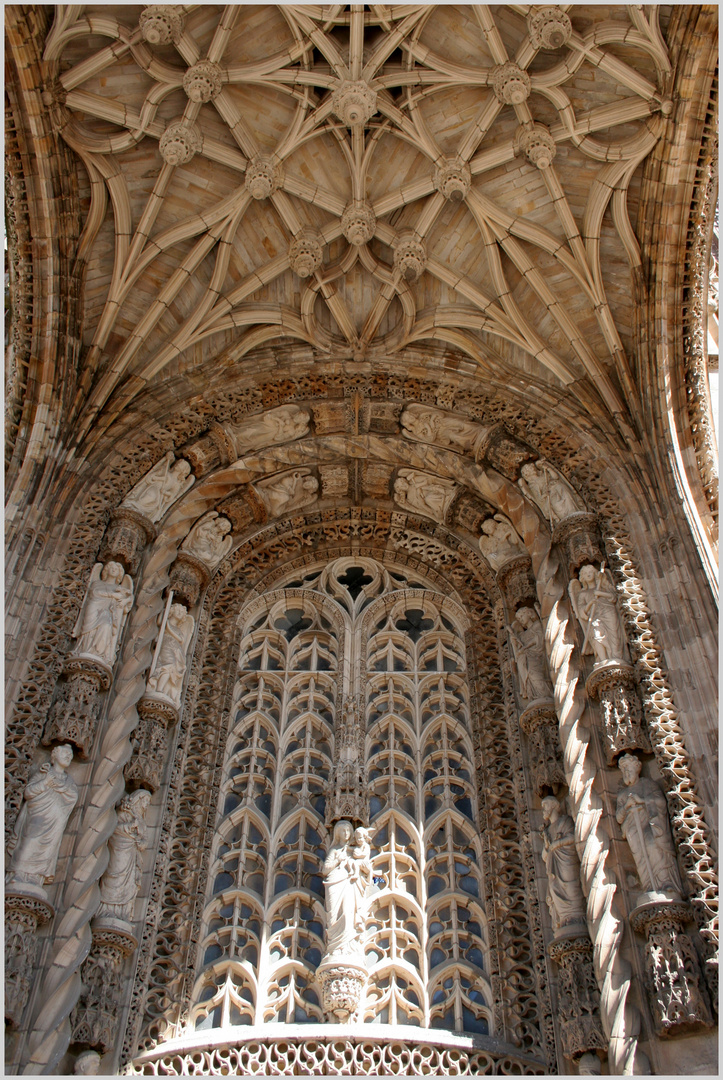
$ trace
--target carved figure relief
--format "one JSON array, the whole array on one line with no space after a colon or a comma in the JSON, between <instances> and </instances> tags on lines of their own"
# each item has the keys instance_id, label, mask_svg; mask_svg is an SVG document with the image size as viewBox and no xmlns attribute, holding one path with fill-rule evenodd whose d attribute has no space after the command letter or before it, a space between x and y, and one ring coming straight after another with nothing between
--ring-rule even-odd
<instances>
[{"instance_id":1,"label":"carved figure relief","mask_svg":"<svg viewBox=\"0 0 723 1080\"><path fill-rule=\"evenodd\" d=\"M521 477L518 484L524 495L536 504L550 523L555 524L571 515L585 510L584 503L554 467L544 461L533 462L528 462L521 467Z\"/></svg>"},{"instance_id":2,"label":"carved figure relief","mask_svg":"<svg viewBox=\"0 0 723 1080\"><path fill-rule=\"evenodd\" d=\"M682 886L670 829L666 799L659 785L651 779L641 776L641 763L634 755L626 754L619 759L618 766L624 781L617 798L616 817L631 850L643 891L672 893L677 897L682 896Z\"/></svg>"},{"instance_id":3,"label":"carved figure relief","mask_svg":"<svg viewBox=\"0 0 723 1080\"><path fill-rule=\"evenodd\" d=\"M403 435L411 440L446 447L460 453L468 453L483 436L487 429L479 425L462 420L436 409L419 404L413 403L405 407L400 419Z\"/></svg>"},{"instance_id":4,"label":"carved figure relief","mask_svg":"<svg viewBox=\"0 0 723 1080\"><path fill-rule=\"evenodd\" d=\"M189 463L183 459L174 462L174 451L169 451L135 486L123 501L122 506L132 509L142 514L154 523L160 521L172 504L184 494L195 482Z\"/></svg>"},{"instance_id":5,"label":"carved figure relief","mask_svg":"<svg viewBox=\"0 0 723 1080\"><path fill-rule=\"evenodd\" d=\"M306 435L309 430L310 420L308 412L296 405L286 404L235 425L224 425L224 431L233 442L236 452L240 456L267 446L294 441Z\"/></svg>"},{"instance_id":6,"label":"carved figure relief","mask_svg":"<svg viewBox=\"0 0 723 1080\"><path fill-rule=\"evenodd\" d=\"M196 557L212 569L227 555L233 545L233 537L229 535L232 527L227 518L220 516L217 511L210 511L201 518L193 527L184 541L181 549Z\"/></svg>"},{"instance_id":7,"label":"carved figure relief","mask_svg":"<svg viewBox=\"0 0 723 1080\"><path fill-rule=\"evenodd\" d=\"M116 827L108 842L110 856L108 866L100 881L101 902L95 919L117 919L132 922L135 901L141 881L142 855L148 844L148 831L143 819L151 799L151 793L144 789L140 789L123 798L118 808Z\"/></svg>"},{"instance_id":8,"label":"carved figure relief","mask_svg":"<svg viewBox=\"0 0 723 1080\"><path fill-rule=\"evenodd\" d=\"M173 603L170 608L158 651L155 668L147 681L147 690L167 698L176 708L180 707L181 695L186 666L186 655L196 622L182 604Z\"/></svg>"},{"instance_id":9,"label":"carved figure relief","mask_svg":"<svg viewBox=\"0 0 723 1080\"><path fill-rule=\"evenodd\" d=\"M543 817L546 824L541 831L543 842L543 859L548 873L547 900L554 930L558 931L564 927L574 924L585 924L585 903L580 880L580 864L574 840L574 824L571 817L563 812L557 799L553 795L542 800Z\"/></svg>"},{"instance_id":10,"label":"carved figure relief","mask_svg":"<svg viewBox=\"0 0 723 1080\"><path fill-rule=\"evenodd\" d=\"M327 958L350 958L363 956L363 935L365 912L365 877L371 875L371 865L368 860L369 848L365 830L358 830L360 842L352 846L352 838L357 839L349 821L338 821L334 828L332 843L323 866L323 874L326 891L327 928L326 933Z\"/></svg>"},{"instance_id":11,"label":"carved figure relief","mask_svg":"<svg viewBox=\"0 0 723 1080\"><path fill-rule=\"evenodd\" d=\"M319 481L306 469L295 469L290 472L276 476L255 485L257 491L267 509L270 517L278 517L315 502L318 497Z\"/></svg>"},{"instance_id":12,"label":"carved figure relief","mask_svg":"<svg viewBox=\"0 0 723 1080\"><path fill-rule=\"evenodd\" d=\"M510 629L511 641L519 678L518 686L521 696L528 701L552 698L553 691L547 667L544 646L544 634L541 622L535 610L527 605L518 609Z\"/></svg>"},{"instance_id":13,"label":"carved figure relief","mask_svg":"<svg viewBox=\"0 0 723 1080\"><path fill-rule=\"evenodd\" d=\"M17 820L8 850L11 854L10 868L5 883L15 885L20 883L41 886L54 880L56 864L65 827L78 798L78 789L66 770L74 759L71 745L63 744L53 748L50 762L40 766L38 772L28 782L25 789L23 806Z\"/></svg>"},{"instance_id":14,"label":"carved figure relief","mask_svg":"<svg viewBox=\"0 0 723 1080\"><path fill-rule=\"evenodd\" d=\"M494 517L486 519L482 524L483 535L479 539L480 549L496 573L506 562L527 554L526 550L510 521L504 515L497 513Z\"/></svg>"},{"instance_id":15,"label":"carved figure relief","mask_svg":"<svg viewBox=\"0 0 723 1080\"><path fill-rule=\"evenodd\" d=\"M440 523L444 521L445 516L456 490L456 486L450 482L410 469L400 469L394 484L394 497L399 505L413 512L422 514Z\"/></svg>"},{"instance_id":16,"label":"carved figure relief","mask_svg":"<svg viewBox=\"0 0 723 1080\"><path fill-rule=\"evenodd\" d=\"M73 655L92 657L112 667L115 661L118 643L125 620L133 604L133 583L120 563L112 561L106 564L96 563L92 571L86 597L73 633L77 641Z\"/></svg>"},{"instance_id":17,"label":"carved figure relief","mask_svg":"<svg viewBox=\"0 0 723 1080\"><path fill-rule=\"evenodd\" d=\"M612 662L626 662L626 641L623 623L617 605L617 594L612 577L603 565L599 571L591 564L584 564L578 572L578 579L573 578L569 584L568 589L574 612L583 630L582 655L594 654L596 664Z\"/></svg>"}]
</instances>

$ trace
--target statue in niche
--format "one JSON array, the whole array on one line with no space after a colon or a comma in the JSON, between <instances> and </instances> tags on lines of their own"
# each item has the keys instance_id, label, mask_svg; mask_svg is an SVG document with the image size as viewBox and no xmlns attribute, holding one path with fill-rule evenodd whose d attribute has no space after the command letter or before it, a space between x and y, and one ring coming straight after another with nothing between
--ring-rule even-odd
<instances>
[{"instance_id":1,"label":"statue in niche","mask_svg":"<svg viewBox=\"0 0 723 1080\"><path fill-rule=\"evenodd\" d=\"M563 812L557 799L552 795L542 800L543 818L546 824L542 827L543 850L542 855L548 874L547 901L554 931L573 924L584 924L586 907L580 880L580 864L574 840L574 824L571 817Z\"/></svg>"},{"instance_id":2,"label":"statue in niche","mask_svg":"<svg viewBox=\"0 0 723 1080\"><path fill-rule=\"evenodd\" d=\"M408 438L420 442L447 447L461 454L469 451L486 429L478 425L451 416L432 408L414 403L406 406L401 416L402 433Z\"/></svg>"},{"instance_id":3,"label":"statue in niche","mask_svg":"<svg viewBox=\"0 0 723 1080\"><path fill-rule=\"evenodd\" d=\"M599 571L590 563L583 565L578 572L578 578L570 581L568 589L573 609L584 633L582 655L594 654L596 665L609 662L625 663L626 649L625 631L617 605L617 593L612 577L603 564Z\"/></svg>"},{"instance_id":4,"label":"statue in niche","mask_svg":"<svg viewBox=\"0 0 723 1080\"><path fill-rule=\"evenodd\" d=\"M332 843L324 863L323 870L326 892L327 929L326 934L326 958L363 957L363 938L368 902L367 893L371 879L370 847L368 842L369 830L357 829L355 833L349 821L343 820L336 823L333 833Z\"/></svg>"},{"instance_id":5,"label":"statue in niche","mask_svg":"<svg viewBox=\"0 0 723 1080\"><path fill-rule=\"evenodd\" d=\"M268 511L270 517L275 518L315 502L318 497L319 481L306 469L297 469L257 484L256 488Z\"/></svg>"},{"instance_id":6,"label":"statue in niche","mask_svg":"<svg viewBox=\"0 0 723 1080\"><path fill-rule=\"evenodd\" d=\"M122 506L137 511L155 523L161 519L173 503L189 490L195 481L189 463L183 459L174 462L174 453L170 450L135 486L123 501Z\"/></svg>"},{"instance_id":7,"label":"statue in niche","mask_svg":"<svg viewBox=\"0 0 723 1080\"><path fill-rule=\"evenodd\" d=\"M86 597L72 635L77 641L73 654L77 656L86 656L100 661L112 667L115 661L118 643L124 622L133 604L133 582L120 563L112 561L106 564L96 563L92 571Z\"/></svg>"},{"instance_id":8,"label":"statue in niche","mask_svg":"<svg viewBox=\"0 0 723 1080\"><path fill-rule=\"evenodd\" d=\"M170 608L158 653L155 669L147 681L147 689L165 697L176 707L180 706L181 694L186 668L187 649L194 631L195 620L181 603L173 603Z\"/></svg>"},{"instance_id":9,"label":"statue in niche","mask_svg":"<svg viewBox=\"0 0 723 1080\"><path fill-rule=\"evenodd\" d=\"M666 799L659 785L649 778L641 777L641 762L632 754L625 754L618 760L618 767L624 780L617 798L616 817L632 853L643 892L659 892L672 893L678 898L682 896L682 886L669 823Z\"/></svg>"},{"instance_id":10,"label":"statue in niche","mask_svg":"<svg viewBox=\"0 0 723 1080\"><path fill-rule=\"evenodd\" d=\"M10 868L6 878L6 885L25 883L41 887L53 881L63 834L70 815L78 800L78 789L66 771L73 760L73 748L68 744L60 744L53 749L49 763L41 765L36 774L29 779L24 792L24 801L7 850L11 855Z\"/></svg>"},{"instance_id":11,"label":"statue in niche","mask_svg":"<svg viewBox=\"0 0 723 1080\"><path fill-rule=\"evenodd\" d=\"M394 499L404 508L431 518L438 522L443 523L448 508L456 489L454 484L436 479L427 474L408 469L400 469L394 484Z\"/></svg>"},{"instance_id":12,"label":"statue in niche","mask_svg":"<svg viewBox=\"0 0 723 1080\"><path fill-rule=\"evenodd\" d=\"M227 555L233 545L233 538L230 534L232 526L230 521L215 511L209 511L195 524L182 544L182 550L187 552L199 559L212 569Z\"/></svg>"},{"instance_id":13,"label":"statue in niche","mask_svg":"<svg viewBox=\"0 0 723 1080\"><path fill-rule=\"evenodd\" d=\"M521 469L521 479L517 482L524 495L537 505L549 522L553 525L566 518L585 509L579 497L553 466L543 461L524 464Z\"/></svg>"},{"instance_id":14,"label":"statue in niche","mask_svg":"<svg viewBox=\"0 0 723 1080\"><path fill-rule=\"evenodd\" d=\"M236 425L224 425L224 430L233 442L236 452L240 456L267 446L295 441L308 433L310 422L308 412L295 404L286 404Z\"/></svg>"},{"instance_id":15,"label":"statue in niche","mask_svg":"<svg viewBox=\"0 0 723 1080\"><path fill-rule=\"evenodd\" d=\"M545 656L544 643L544 634L541 622L536 611L527 605L518 609L510 629L512 646L518 672L520 694L527 701L550 699L553 693Z\"/></svg>"},{"instance_id":16,"label":"statue in niche","mask_svg":"<svg viewBox=\"0 0 723 1080\"><path fill-rule=\"evenodd\" d=\"M101 902L95 918L109 918L132 922L135 900L140 886L142 854L148 843L148 831L144 821L145 814L152 796L146 789L139 789L121 800L117 813L117 826L108 841L110 856L108 865L100 881Z\"/></svg>"},{"instance_id":17,"label":"statue in niche","mask_svg":"<svg viewBox=\"0 0 723 1080\"><path fill-rule=\"evenodd\" d=\"M480 549L492 568L496 572L507 562L514 558L527 554L526 550L510 521L500 513L496 513L494 517L486 519L482 524L483 535L479 539Z\"/></svg>"}]
</instances>

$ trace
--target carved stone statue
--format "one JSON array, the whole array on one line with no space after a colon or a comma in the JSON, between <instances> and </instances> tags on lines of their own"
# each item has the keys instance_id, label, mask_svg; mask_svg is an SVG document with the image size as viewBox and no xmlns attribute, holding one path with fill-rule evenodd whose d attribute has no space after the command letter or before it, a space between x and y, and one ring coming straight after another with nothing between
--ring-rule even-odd
<instances>
[{"instance_id":1,"label":"carved stone statue","mask_svg":"<svg viewBox=\"0 0 723 1080\"><path fill-rule=\"evenodd\" d=\"M414 403L406 406L401 416L402 433L408 438L420 442L446 447L463 454L471 450L487 429L480 425L468 422L433 408Z\"/></svg>"},{"instance_id":2,"label":"carved stone statue","mask_svg":"<svg viewBox=\"0 0 723 1080\"><path fill-rule=\"evenodd\" d=\"M364 918L364 912L360 880L366 859L364 842L352 850L351 843L354 830L348 821L338 821L334 828L332 843L323 866L323 873L326 890L327 929L326 933L327 957L361 957L363 953L362 936L359 927ZM353 854L358 850L360 855Z\"/></svg>"},{"instance_id":3,"label":"carved stone statue","mask_svg":"<svg viewBox=\"0 0 723 1080\"><path fill-rule=\"evenodd\" d=\"M624 628L617 604L617 594L611 574L603 566L599 571L591 564L584 564L578 572L578 578L570 581L568 589L573 609L584 632L582 655L594 654L596 664L614 662L626 662L626 641Z\"/></svg>"},{"instance_id":4,"label":"carved stone statue","mask_svg":"<svg viewBox=\"0 0 723 1080\"><path fill-rule=\"evenodd\" d=\"M98 561L93 568L85 600L73 633L77 641L73 655L91 657L112 667L115 661L118 643L125 619L133 604L133 583L120 563L112 561L104 565Z\"/></svg>"},{"instance_id":5,"label":"carved stone statue","mask_svg":"<svg viewBox=\"0 0 723 1080\"><path fill-rule=\"evenodd\" d=\"M427 474L408 469L400 469L394 484L394 498L402 507L431 518L436 521L443 522L448 508L456 489L454 484L434 478Z\"/></svg>"},{"instance_id":6,"label":"carved stone statue","mask_svg":"<svg viewBox=\"0 0 723 1080\"><path fill-rule=\"evenodd\" d=\"M101 1055L95 1051L90 1050L84 1052L79 1055L75 1062L74 1069L74 1075L98 1075L101 1061Z\"/></svg>"},{"instance_id":7,"label":"carved stone statue","mask_svg":"<svg viewBox=\"0 0 723 1080\"><path fill-rule=\"evenodd\" d=\"M78 800L78 789L66 771L73 760L73 750L69 744L61 744L53 749L49 763L44 764L28 782L25 789L23 806L18 816L8 849L11 854L10 867L5 884L12 885L26 883L35 886L42 886L53 881L62 838L69 817Z\"/></svg>"},{"instance_id":8,"label":"carved stone statue","mask_svg":"<svg viewBox=\"0 0 723 1080\"><path fill-rule=\"evenodd\" d=\"M148 843L148 832L144 820L145 813L151 800L151 793L144 789L140 789L123 798L118 809L116 827L108 842L110 854L108 866L100 881L101 902L95 919L110 918L131 922L133 918L134 905L141 879L141 866L142 854Z\"/></svg>"},{"instance_id":9,"label":"carved stone statue","mask_svg":"<svg viewBox=\"0 0 723 1080\"><path fill-rule=\"evenodd\" d=\"M584 511L585 507L579 497L554 467L542 460L533 463L529 462L521 466L521 477L518 483L523 493L537 505L551 524L555 524L573 514Z\"/></svg>"},{"instance_id":10,"label":"carved stone statue","mask_svg":"<svg viewBox=\"0 0 723 1080\"><path fill-rule=\"evenodd\" d=\"M154 523L160 521L172 504L193 486L195 479L191 474L191 466L186 460L180 459L174 463L174 451L169 451L135 486L123 501L123 506L141 513Z\"/></svg>"},{"instance_id":11,"label":"carved stone statue","mask_svg":"<svg viewBox=\"0 0 723 1080\"><path fill-rule=\"evenodd\" d=\"M209 511L195 524L182 544L182 549L200 560L212 569L227 555L233 545L233 537L229 535L232 527L227 518L220 516L217 511Z\"/></svg>"},{"instance_id":12,"label":"carved stone statue","mask_svg":"<svg viewBox=\"0 0 723 1080\"><path fill-rule=\"evenodd\" d=\"M616 817L631 850L643 892L649 892L673 894L679 898L682 894L682 886L670 829L666 799L659 785L649 778L641 777L641 763L634 755L626 754L618 760L618 767L624 780L617 798Z\"/></svg>"},{"instance_id":13,"label":"carved stone statue","mask_svg":"<svg viewBox=\"0 0 723 1080\"><path fill-rule=\"evenodd\" d=\"M294 441L306 435L309 430L309 413L295 404L287 404L268 411L262 415L250 418L242 423L234 425L224 425L224 430L231 439L239 456L264 447Z\"/></svg>"},{"instance_id":14,"label":"carved stone statue","mask_svg":"<svg viewBox=\"0 0 723 1080\"><path fill-rule=\"evenodd\" d=\"M586 907L580 881L580 864L574 841L574 824L570 816L562 812L559 802L553 795L542 800L543 817L546 824L541 831L544 846L542 856L546 866L548 878L547 901L555 931L573 924L584 924Z\"/></svg>"},{"instance_id":15,"label":"carved stone statue","mask_svg":"<svg viewBox=\"0 0 723 1080\"><path fill-rule=\"evenodd\" d=\"M511 640L519 677L519 690L522 697L528 701L552 698L553 691L547 667L544 646L544 634L541 622L534 608L525 606L518 609L511 627Z\"/></svg>"},{"instance_id":16,"label":"carved stone statue","mask_svg":"<svg viewBox=\"0 0 723 1080\"><path fill-rule=\"evenodd\" d=\"M306 469L295 469L290 472L271 478L256 485L257 490L268 511L270 518L278 517L315 502L318 497L319 481Z\"/></svg>"},{"instance_id":17,"label":"carved stone statue","mask_svg":"<svg viewBox=\"0 0 723 1080\"><path fill-rule=\"evenodd\" d=\"M372 829L358 827L354 833L354 846L350 851L355 862L354 883L357 893L355 926L360 935L365 931L369 897L369 892L372 886L372 875L371 852L369 841Z\"/></svg>"},{"instance_id":18,"label":"carved stone statue","mask_svg":"<svg viewBox=\"0 0 723 1080\"><path fill-rule=\"evenodd\" d=\"M496 513L494 517L486 519L482 524L483 535L479 538L479 547L495 572L503 565L510 560L527 554L526 550L510 521L500 513Z\"/></svg>"},{"instance_id":19,"label":"carved stone statue","mask_svg":"<svg viewBox=\"0 0 723 1080\"><path fill-rule=\"evenodd\" d=\"M147 681L147 689L166 698L178 708L180 704L182 688L186 667L186 654L194 629L195 621L182 604L173 603L170 608L159 649L155 668Z\"/></svg>"}]
</instances>

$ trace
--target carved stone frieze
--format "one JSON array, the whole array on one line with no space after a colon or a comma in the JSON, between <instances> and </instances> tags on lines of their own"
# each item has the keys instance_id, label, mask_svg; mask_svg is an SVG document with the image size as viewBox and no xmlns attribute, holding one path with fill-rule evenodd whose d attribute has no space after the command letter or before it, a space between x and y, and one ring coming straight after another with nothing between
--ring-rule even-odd
<instances>
[{"instance_id":1,"label":"carved stone frieze","mask_svg":"<svg viewBox=\"0 0 723 1080\"><path fill-rule=\"evenodd\" d=\"M137 572L144 548L154 540L157 534L156 526L146 516L131 508L120 506L113 511L103 541L99 556L101 562L117 561L123 565L127 573L132 576Z\"/></svg>"},{"instance_id":2,"label":"carved stone frieze","mask_svg":"<svg viewBox=\"0 0 723 1080\"><path fill-rule=\"evenodd\" d=\"M685 924L693 919L692 910L688 904L672 901L642 904L631 913L630 922L633 930L646 936L646 987L656 1032L659 1036L671 1036L714 1026L714 1020L696 949L690 936L684 932Z\"/></svg>"},{"instance_id":3,"label":"carved stone frieze","mask_svg":"<svg viewBox=\"0 0 723 1080\"><path fill-rule=\"evenodd\" d=\"M645 753L652 753L650 743L643 726L642 704L639 697L633 668L628 664L614 663L593 669L586 683L586 691L592 700L600 700L603 723L603 740L608 765L613 765L620 754L628 750L637 749Z\"/></svg>"},{"instance_id":4,"label":"carved stone frieze","mask_svg":"<svg viewBox=\"0 0 723 1080\"><path fill-rule=\"evenodd\" d=\"M125 959L135 951L138 943L131 933L120 930L99 927L93 929L93 943L89 954L81 968L82 992L70 1015L71 1042L84 1044L102 1053L106 1053L115 1047L119 1018L118 1003L121 999L121 977Z\"/></svg>"},{"instance_id":5,"label":"carved stone frieze","mask_svg":"<svg viewBox=\"0 0 723 1080\"><path fill-rule=\"evenodd\" d=\"M34 974L38 946L37 931L40 926L50 921L54 915L54 909L50 904L36 896L23 893L23 891L6 888L5 901L5 1018L10 1027L18 1027L28 999Z\"/></svg>"},{"instance_id":6,"label":"carved stone frieze","mask_svg":"<svg viewBox=\"0 0 723 1080\"><path fill-rule=\"evenodd\" d=\"M178 710L167 701L146 695L136 704L140 719L132 738L132 755L124 770L124 777L129 788L143 787L153 793L157 790L161 781L168 745L168 730L178 719Z\"/></svg>"},{"instance_id":7,"label":"carved stone frieze","mask_svg":"<svg viewBox=\"0 0 723 1080\"><path fill-rule=\"evenodd\" d=\"M519 723L528 738L529 746L529 755L532 784L538 796L543 797L551 792L556 793L566 784L556 715L553 702L535 702L520 714Z\"/></svg>"},{"instance_id":8,"label":"carved stone frieze","mask_svg":"<svg viewBox=\"0 0 723 1080\"><path fill-rule=\"evenodd\" d=\"M608 1041L603 1031L600 1014L600 994L594 974L592 960L592 943L586 934L554 940L549 947L549 955L558 966L559 991L558 998L558 1015L563 1052L566 1058L575 1060L582 1055L598 1050L606 1051Z\"/></svg>"},{"instance_id":9,"label":"carved stone frieze","mask_svg":"<svg viewBox=\"0 0 723 1080\"><path fill-rule=\"evenodd\" d=\"M41 744L47 746L67 742L74 745L83 759L87 757L93 744L102 703L100 695L111 686L112 670L101 662L86 658L70 658L64 665L63 676L58 685L57 697L49 713Z\"/></svg>"},{"instance_id":10,"label":"carved stone frieze","mask_svg":"<svg viewBox=\"0 0 723 1080\"><path fill-rule=\"evenodd\" d=\"M511 433L504 424L495 424L487 430L483 439L478 446L476 456L477 461L484 461L514 483L518 478L524 463L537 459L538 455L532 448Z\"/></svg>"}]
</instances>

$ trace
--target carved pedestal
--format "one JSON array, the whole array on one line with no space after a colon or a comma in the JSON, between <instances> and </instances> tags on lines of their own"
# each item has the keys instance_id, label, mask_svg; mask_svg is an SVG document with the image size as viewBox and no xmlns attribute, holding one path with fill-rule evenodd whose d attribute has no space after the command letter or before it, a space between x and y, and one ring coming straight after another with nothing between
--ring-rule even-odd
<instances>
[{"instance_id":1,"label":"carved pedestal","mask_svg":"<svg viewBox=\"0 0 723 1080\"><path fill-rule=\"evenodd\" d=\"M156 526L145 515L126 507L121 506L113 512L103 540L103 544L99 556L101 562L114 561L120 562L131 576L136 574L144 548L155 539L157 532Z\"/></svg>"},{"instance_id":2,"label":"carved pedestal","mask_svg":"<svg viewBox=\"0 0 723 1080\"><path fill-rule=\"evenodd\" d=\"M575 574L584 563L603 563L605 556L599 536L598 520L596 515L585 512L580 512L570 515L556 525L552 534L552 543L560 545L565 552L570 575Z\"/></svg>"},{"instance_id":3,"label":"carved pedestal","mask_svg":"<svg viewBox=\"0 0 723 1080\"><path fill-rule=\"evenodd\" d=\"M551 792L555 792L566 783L559 736L556 712L552 701L538 701L531 704L519 717L520 726L527 736L529 741L532 778L536 793L541 797Z\"/></svg>"},{"instance_id":4,"label":"carved pedestal","mask_svg":"<svg viewBox=\"0 0 723 1080\"><path fill-rule=\"evenodd\" d=\"M564 1057L573 1060L598 1050L607 1051L607 1041L602 1028L600 1014L600 995L592 964L592 943L587 935L557 938L549 947L549 955L559 968L559 986L558 1013Z\"/></svg>"},{"instance_id":5,"label":"carved pedestal","mask_svg":"<svg viewBox=\"0 0 723 1080\"><path fill-rule=\"evenodd\" d=\"M112 669L99 661L88 658L70 658L65 664L61 681L58 686L58 696L49 712L42 740L43 745L71 743L76 747L81 757L86 758L92 747L101 706L100 694L109 688L112 678Z\"/></svg>"},{"instance_id":6,"label":"carved pedestal","mask_svg":"<svg viewBox=\"0 0 723 1080\"><path fill-rule=\"evenodd\" d=\"M362 959L358 962L344 958L325 958L317 970L316 975L321 991L322 1006L329 1022L351 1023L357 1020L367 981L367 970Z\"/></svg>"},{"instance_id":7,"label":"carved pedestal","mask_svg":"<svg viewBox=\"0 0 723 1080\"><path fill-rule=\"evenodd\" d=\"M152 792L156 791L160 784L168 746L168 730L178 719L178 711L168 702L146 694L137 704L140 721L134 733L134 742L132 755L124 770L124 776L129 789L143 787Z\"/></svg>"},{"instance_id":8,"label":"carved pedestal","mask_svg":"<svg viewBox=\"0 0 723 1080\"><path fill-rule=\"evenodd\" d=\"M171 569L170 576L170 587L173 591L175 599L190 609L197 603L202 589L207 585L210 579L210 573L206 565L199 559L187 552L180 551Z\"/></svg>"},{"instance_id":9,"label":"carved pedestal","mask_svg":"<svg viewBox=\"0 0 723 1080\"><path fill-rule=\"evenodd\" d=\"M33 978L38 943L37 928L53 919L54 911L51 905L30 891L26 893L16 887L11 891L6 891L5 904L5 1020L12 1027L18 1027L27 1002Z\"/></svg>"},{"instance_id":10,"label":"carved pedestal","mask_svg":"<svg viewBox=\"0 0 723 1080\"><path fill-rule=\"evenodd\" d=\"M648 738L643 728L642 708L635 682L633 668L624 662L611 662L594 668L586 683L586 691L592 701L599 698L603 717L603 737L608 766L612 765L623 752L636 748L648 754L652 752Z\"/></svg>"},{"instance_id":11,"label":"carved pedestal","mask_svg":"<svg viewBox=\"0 0 723 1080\"><path fill-rule=\"evenodd\" d=\"M712 1026L714 1021L697 954L693 941L684 931L685 923L693 919L692 911L689 905L680 901L661 899L640 905L631 913L630 922L633 930L646 936L646 986L656 1032L660 1036L670 1036Z\"/></svg>"},{"instance_id":12,"label":"carved pedestal","mask_svg":"<svg viewBox=\"0 0 723 1080\"><path fill-rule=\"evenodd\" d=\"M537 599L536 586L530 556L522 556L505 563L497 573L497 582L504 595L509 611L513 614L520 606L528 606L534 608Z\"/></svg>"},{"instance_id":13,"label":"carved pedestal","mask_svg":"<svg viewBox=\"0 0 723 1080\"><path fill-rule=\"evenodd\" d=\"M70 1016L71 1032L71 1042L84 1044L105 1054L115 1046L119 1017L119 1003L122 999L121 976L124 962L137 947L137 941L130 931L130 926L118 921L93 923L93 943L90 952L81 969L82 993Z\"/></svg>"},{"instance_id":14,"label":"carved pedestal","mask_svg":"<svg viewBox=\"0 0 723 1080\"><path fill-rule=\"evenodd\" d=\"M526 462L537 459L539 455L529 446L510 433L503 423L492 425L477 449L476 461L484 459L495 469L510 480L515 481L519 478L521 466Z\"/></svg>"}]
</instances>

